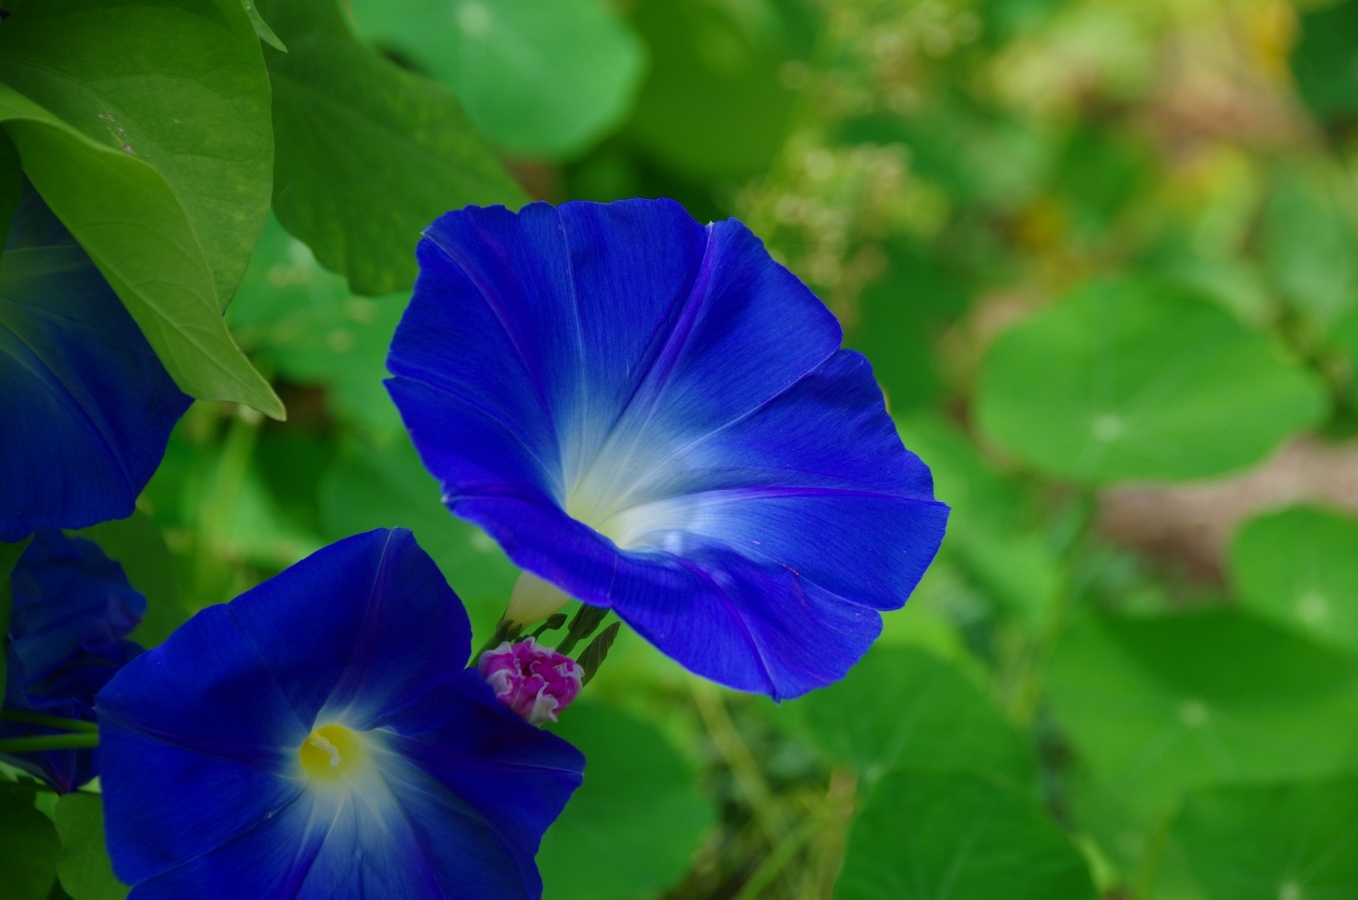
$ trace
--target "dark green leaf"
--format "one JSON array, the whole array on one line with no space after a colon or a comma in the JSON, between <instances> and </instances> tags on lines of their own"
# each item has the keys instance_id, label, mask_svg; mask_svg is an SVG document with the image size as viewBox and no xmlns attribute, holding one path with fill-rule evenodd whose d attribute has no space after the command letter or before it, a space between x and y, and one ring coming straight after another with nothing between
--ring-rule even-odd
<instances>
[{"instance_id":1,"label":"dark green leaf","mask_svg":"<svg viewBox=\"0 0 1358 900\"><path fill-rule=\"evenodd\" d=\"M1105 791L1121 798L1131 819L1145 823L1164 812L1184 790L1223 780L1262 781L1327 775L1358 764L1358 662L1244 613L1217 610L1160 618L1092 617L1073 628L1058 644L1049 673L1051 697L1060 722L1073 741L1080 760Z\"/></svg>"},{"instance_id":2,"label":"dark green leaf","mask_svg":"<svg viewBox=\"0 0 1358 900\"><path fill-rule=\"evenodd\" d=\"M56 803L54 818L61 843L56 866L61 885L73 900L121 900L128 895L129 888L120 883L114 875L105 845L102 801L100 795L85 793L63 795Z\"/></svg>"},{"instance_id":3,"label":"dark green leaf","mask_svg":"<svg viewBox=\"0 0 1358 900\"><path fill-rule=\"evenodd\" d=\"M0 886L5 900L46 900L55 881L58 840L52 821L34 806L34 789L17 784L0 782Z\"/></svg>"},{"instance_id":4,"label":"dark green leaf","mask_svg":"<svg viewBox=\"0 0 1358 900\"><path fill-rule=\"evenodd\" d=\"M272 152L268 83L253 30L238 0L185 0L149 5L126 0L54 0L24 7L0 32L0 119L21 153L26 174L109 280L180 387L199 398L239 400L280 418L282 405L234 345L220 318L243 274L269 204Z\"/></svg>"},{"instance_id":5,"label":"dark green leaf","mask_svg":"<svg viewBox=\"0 0 1358 900\"><path fill-rule=\"evenodd\" d=\"M26 541L14 544L0 543L0 637L7 648L12 601L12 584L11 575L14 567L27 543ZM0 652L0 699L5 696L8 655L7 652Z\"/></svg>"},{"instance_id":6,"label":"dark green leaf","mask_svg":"<svg viewBox=\"0 0 1358 900\"><path fill-rule=\"evenodd\" d=\"M493 541L475 527L453 516L441 503L438 483L426 472L404 432L387 448L350 447L327 473L321 485L320 509L323 532L331 540L380 527L406 527L413 531L421 547L430 554L467 607L476 633L475 646L489 638L507 603L519 572Z\"/></svg>"},{"instance_id":7,"label":"dark green leaf","mask_svg":"<svg viewBox=\"0 0 1358 900\"><path fill-rule=\"evenodd\" d=\"M971 774L907 770L890 771L871 792L850 833L844 863L835 890L835 900L1053 900L1094 900L1096 895L1085 861L1066 837L1030 797L1011 788Z\"/></svg>"},{"instance_id":8,"label":"dark green leaf","mask_svg":"<svg viewBox=\"0 0 1358 900\"><path fill-rule=\"evenodd\" d=\"M1181 289L1141 279L1092 285L1021 324L998 340L987 359L977 402L980 423L987 432L1040 471L1091 483L1204 478L1255 463L1287 437L1318 423L1326 412L1326 395L1320 380L1297 365L1267 338L1245 329L1224 312Z\"/></svg>"},{"instance_id":9,"label":"dark green leaf","mask_svg":"<svg viewBox=\"0 0 1358 900\"><path fill-rule=\"evenodd\" d=\"M694 0L646 0L635 14L634 23L651 47L651 69L627 132L662 162L685 174L702 178L744 176L767 167L781 147L791 123L796 95L780 83L780 71L789 58L782 23L768 4L746 7L753 14L741 18L735 9Z\"/></svg>"},{"instance_id":10,"label":"dark green leaf","mask_svg":"<svg viewBox=\"0 0 1358 900\"><path fill-rule=\"evenodd\" d=\"M1306 10L1300 15L1301 37L1293 49L1292 63L1301 95L1311 109L1323 118L1358 113L1358 3L1350 0L1327 7Z\"/></svg>"},{"instance_id":11,"label":"dark green leaf","mask_svg":"<svg viewBox=\"0 0 1358 900\"><path fill-rule=\"evenodd\" d=\"M576 153L621 121L630 106L643 73L645 50L641 42L607 5L595 0L397 0L353 0L354 14L363 35L415 62L421 70L453 88L480 130L508 152L522 155L560 157Z\"/></svg>"},{"instance_id":12,"label":"dark green leaf","mask_svg":"<svg viewBox=\"0 0 1358 900\"><path fill-rule=\"evenodd\" d=\"M76 532L98 544L107 555L121 564L130 584L147 597L147 612L141 624L130 637L148 649L163 642L171 632L189 618L192 612L181 596L174 577L173 561L160 530L150 516L136 510L131 517L106 522Z\"/></svg>"},{"instance_id":13,"label":"dark green leaf","mask_svg":"<svg viewBox=\"0 0 1358 900\"><path fill-rule=\"evenodd\" d=\"M4 131L0 128L0 251L4 248L8 230L21 198L23 185L23 175L17 150Z\"/></svg>"},{"instance_id":14,"label":"dark green leaf","mask_svg":"<svg viewBox=\"0 0 1358 900\"><path fill-rule=\"evenodd\" d=\"M380 295L410 288L416 273L414 248L422 230L444 212L470 204L522 204L524 196L474 130L450 89L397 67L352 37L336 0L266 0L259 8L289 49L288 54L265 50L273 85L276 150L274 209L283 225L310 247L323 266L346 275L355 294Z\"/></svg>"},{"instance_id":15,"label":"dark green leaf","mask_svg":"<svg viewBox=\"0 0 1358 900\"><path fill-rule=\"evenodd\" d=\"M1358 778L1347 777L1330 780L1263 786L1225 786L1189 793L1170 836L1183 850L1205 900L1316 900L1358 897Z\"/></svg>"},{"instance_id":16,"label":"dark green leaf","mask_svg":"<svg viewBox=\"0 0 1358 900\"><path fill-rule=\"evenodd\" d=\"M842 681L784 705L799 712L810 737L830 758L852 764L869 784L893 768L944 768L989 773L1021 786L1031 785L1035 778L1035 761L1032 748L965 676L952 667L922 651L908 647L880 645L870 650Z\"/></svg>"},{"instance_id":17,"label":"dark green leaf","mask_svg":"<svg viewBox=\"0 0 1358 900\"><path fill-rule=\"evenodd\" d=\"M588 759L583 786L576 791L561 818L548 830L537 858L545 885L544 900L618 900L655 895L679 879L702 834L716 820L714 806L695 789L693 773L655 728L617 709L585 701L566 709L554 731L580 749Z\"/></svg>"}]
</instances>

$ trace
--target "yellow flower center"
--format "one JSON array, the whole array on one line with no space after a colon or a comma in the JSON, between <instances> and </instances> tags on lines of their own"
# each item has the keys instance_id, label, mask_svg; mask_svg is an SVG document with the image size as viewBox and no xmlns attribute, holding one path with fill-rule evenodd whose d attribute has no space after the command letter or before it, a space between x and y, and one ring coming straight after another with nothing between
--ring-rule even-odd
<instances>
[{"instance_id":1,"label":"yellow flower center","mask_svg":"<svg viewBox=\"0 0 1358 900\"><path fill-rule=\"evenodd\" d=\"M318 728L311 732L298 751L303 770L311 777L321 779L337 779L353 773L361 764L366 756L361 740L354 731L336 724L332 724Z\"/></svg>"}]
</instances>

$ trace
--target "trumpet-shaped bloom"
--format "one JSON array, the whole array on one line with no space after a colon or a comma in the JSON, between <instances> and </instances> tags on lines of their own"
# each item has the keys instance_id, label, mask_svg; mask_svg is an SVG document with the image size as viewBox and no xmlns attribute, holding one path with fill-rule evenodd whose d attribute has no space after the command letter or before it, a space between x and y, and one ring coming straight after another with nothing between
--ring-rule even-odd
<instances>
[{"instance_id":1,"label":"trumpet-shaped bloom","mask_svg":"<svg viewBox=\"0 0 1358 900\"><path fill-rule=\"evenodd\" d=\"M82 538L70 538L54 528L37 532L16 563L12 576L12 606L8 639L5 710L94 721L94 696L121 667L143 650L127 638L146 612L146 599L129 584L120 564L107 558L97 544ZM7 757L9 761L49 781L62 792L72 791L95 776L95 754L90 750L54 750ZM19 722L0 722L0 738L63 733L59 730Z\"/></svg>"},{"instance_id":2,"label":"trumpet-shaped bloom","mask_svg":"<svg viewBox=\"0 0 1358 900\"><path fill-rule=\"evenodd\" d=\"M131 514L136 498L161 461L172 427L191 402L176 386L125 308L88 256L27 183L0 255L0 430L0 469L6 476L0 508L0 541L14 542L42 527L78 528Z\"/></svg>"},{"instance_id":3,"label":"trumpet-shaped bloom","mask_svg":"<svg viewBox=\"0 0 1358 900\"><path fill-rule=\"evenodd\" d=\"M540 838L580 781L584 758L565 741L528 725L500 703L475 669L467 669L471 631L461 603L407 530L382 531L352 537L327 547L226 605L208 608L121 671L97 697L107 840L116 875L133 886L131 900L242 898L459 898L491 900L540 897L542 886L533 860Z\"/></svg>"},{"instance_id":4,"label":"trumpet-shaped bloom","mask_svg":"<svg viewBox=\"0 0 1358 900\"><path fill-rule=\"evenodd\" d=\"M427 468L441 481L448 508L485 529L516 563L588 604L611 608L650 642L693 671L737 688L788 698L841 677L880 633L880 611L902 606L940 545L948 509L934 500L928 467L901 445L865 358L840 348L841 332L830 311L736 220L701 226L670 200L530 205L516 215L502 208L470 208L448 214L429 227L417 250L422 273L390 350L388 386Z\"/></svg>"}]
</instances>

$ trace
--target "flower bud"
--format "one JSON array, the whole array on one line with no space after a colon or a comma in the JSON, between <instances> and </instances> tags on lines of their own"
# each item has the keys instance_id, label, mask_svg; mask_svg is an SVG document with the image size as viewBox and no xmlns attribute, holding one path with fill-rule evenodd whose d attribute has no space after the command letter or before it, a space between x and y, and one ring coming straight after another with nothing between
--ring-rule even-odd
<instances>
[{"instance_id":1,"label":"flower bud","mask_svg":"<svg viewBox=\"0 0 1358 900\"><path fill-rule=\"evenodd\" d=\"M545 722L556 722L558 714L577 698L581 688L583 671L573 659L529 639L513 644L507 642L482 654L477 669L494 691L497 698L531 724L539 725Z\"/></svg>"}]
</instances>

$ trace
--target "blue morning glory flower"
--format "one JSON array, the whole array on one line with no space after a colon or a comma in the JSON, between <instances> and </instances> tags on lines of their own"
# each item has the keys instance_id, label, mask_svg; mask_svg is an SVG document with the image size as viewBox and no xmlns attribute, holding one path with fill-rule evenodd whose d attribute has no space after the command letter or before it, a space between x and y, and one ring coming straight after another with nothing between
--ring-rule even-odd
<instances>
[{"instance_id":1,"label":"blue morning glory flower","mask_svg":"<svg viewBox=\"0 0 1358 900\"><path fill-rule=\"evenodd\" d=\"M241 898L457 898L491 900L540 897L542 886L533 860L541 836L582 780L583 757L565 741L531 726L501 704L475 670L466 669L472 633L462 604L407 530L381 530L345 539L318 552L226 605L208 608L122 670L97 697L107 842L116 875L133 886L131 900Z\"/></svg>"},{"instance_id":2,"label":"blue morning glory flower","mask_svg":"<svg viewBox=\"0 0 1358 900\"><path fill-rule=\"evenodd\" d=\"M97 545L87 539L68 537L57 529L38 531L19 558L11 575L12 605L7 653L8 668L4 711L94 721L94 696L121 667L143 650L128 638L146 612L146 599L130 585L119 562L108 559ZM72 791L95 776L94 753L89 750L55 750L5 757L7 761L49 781L62 792ZM59 733L59 730L12 721L0 722L0 739Z\"/></svg>"},{"instance_id":3,"label":"blue morning glory flower","mask_svg":"<svg viewBox=\"0 0 1358 900\"><path fill-rule=\"evenodd\" d=\"M516 214L502 208L470 208L447 214L429 228L417 251L422 273L390 349L388 386L427 468L441 481L448 508L485 529L518 565L585 603L612 609L659 649L697 673L739 689L788 698L840 678L880 633L880 611L902 606L940 546L948 509L933 499L930 470L901 444L865 357L840 348L841 329L825 306L735 219L702 227L672 200L532 205Z\"/></svg>"},{"instance_id":4,"label":"blue morning glory flower","mask_svg":"<svg viewBox=\"0 0 1358 900\"><path fill-rule=\"evenodd\" d=\"M0 541L14 542L42 527L77 528L132 514L135 500L163 457L171 428L192 402L174 383L127 311L91 260L27 182L0 254L0 431L0 465L6 484L0 510Z\"/></svg>"}]
</instances>

